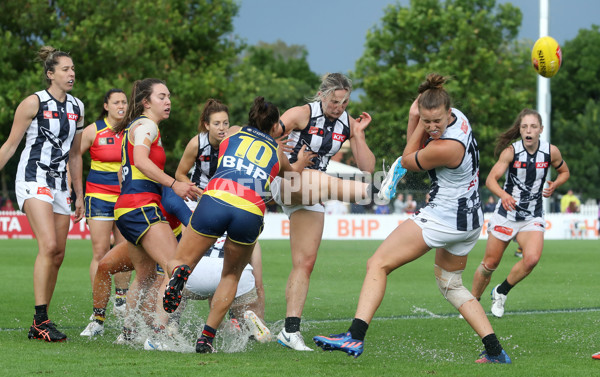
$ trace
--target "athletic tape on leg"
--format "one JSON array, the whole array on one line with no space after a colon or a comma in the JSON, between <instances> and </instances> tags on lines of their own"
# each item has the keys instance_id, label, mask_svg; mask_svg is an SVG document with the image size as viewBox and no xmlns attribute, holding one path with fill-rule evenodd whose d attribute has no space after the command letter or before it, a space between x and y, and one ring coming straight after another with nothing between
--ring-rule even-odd
<instances>
[{"instance_id":1,"label":"athletic tape on leg","mask_svg":"<svg viewBox=\"0 0 600 377\"><path fill-rule=\"evenodd\" d=\"M454 272L447 271L435 264L434 270L437 284L443 296L457 309L461 307L465 302L476 299L464 286L462 282L462 274L463 270L453 271Z\"/></svg>"},{"instance_id":2,"label":"athletic tape on leg","mask_svg":"<svg viewBox=\"0 0 600 377\"><path fill-rule=\"evenodd\" d=\"M477 270L482 276L487 277L491 276L495 269L491 269L487 268L483 262L477 267Z\"/></svg>"}]
</instances>

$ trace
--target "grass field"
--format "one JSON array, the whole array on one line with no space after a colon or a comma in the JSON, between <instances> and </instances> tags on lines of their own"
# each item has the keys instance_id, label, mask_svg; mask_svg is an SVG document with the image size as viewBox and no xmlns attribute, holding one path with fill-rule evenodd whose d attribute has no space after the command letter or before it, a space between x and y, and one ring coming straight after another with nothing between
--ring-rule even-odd
<instances>
[{"instance_id":1,"label":"grass field","mask_svg":"<svg viewBox=\"0 0 600 377\"><path fill-rule=\"evenodd\" d=\"M510 293L507 303L507 313L502 319L490 318L499 339L513 360L513 365L478 365L473 362L483 348L480 340L464 320L457 319L457 311L440 295L433 274L433 253L392 273L389 278L386 297L367 333L364 354L356 360L340 352L293 352L273 342L267 344L249 343L244 352L201 355L193 353L153 352L112 343L120 332L117 322L109 314L106 335L92 340L80 337L79 332L86 326L91 310L91 291L88 275L91 247L89 241L69 241L50 311L50 317L69 337L69 342L54 344L27 340L27 333L33 314L32 270L37 248L34 240L0 240L1 270L6 279L0 294L0 375L13 376L39 375L150 376L295 376L600 376L600 361L591 360L591 354L600 350L599 250L597 241L547 241L542 259L533 273ZM302 330L308 345L313 347L312 336L346 331L354 314L367 260L380 241L324 241L315 268L303 317ZM262 241L265 285L267 297L266 320L275 335L281 328L285 310L285 285L290 268L289 245L287 241ZM464 277L465 286L470 287L474 270L482 258L485 244L480 241L472 252ZM516 260L510 247L490 285L501 283ZM190 311L205 318L206 303L195 303ZM485 309L490 310L489 288L482 300Z\"/></svg>"}]
</instances>

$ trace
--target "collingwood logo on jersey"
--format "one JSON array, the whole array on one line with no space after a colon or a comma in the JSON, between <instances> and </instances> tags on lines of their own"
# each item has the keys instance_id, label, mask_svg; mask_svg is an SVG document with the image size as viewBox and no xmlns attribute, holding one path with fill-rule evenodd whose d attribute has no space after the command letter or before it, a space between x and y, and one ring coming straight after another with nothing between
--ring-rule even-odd
<instances>
[{"instance_id":1,"label":"collingwood logo on jersey","mask_svg":"<svg viewBox=\"0 0 600 377\"><path fill-rule=\"evenodd\" d=\"M63 145L62 141L58 138L47 128L42 125L39 128L41 133L51 145L53 149L56 149L60 151L60 153L50 161L50 166L38 160L36 163L38 167L48 172L49 175L54 178L58 178L62 175L53 169L61 162L68 159L68 153L63 153L62 149ZM55 155L57 153L51 153L51 155Z\"/></svg>"}]
</instances>

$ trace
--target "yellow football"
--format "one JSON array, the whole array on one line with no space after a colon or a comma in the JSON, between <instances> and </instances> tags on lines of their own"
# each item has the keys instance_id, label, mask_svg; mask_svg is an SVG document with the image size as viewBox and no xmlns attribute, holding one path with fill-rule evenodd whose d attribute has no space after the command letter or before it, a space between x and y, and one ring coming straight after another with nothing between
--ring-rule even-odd
<instances>
[{"instance_id":1,"label":"yellow football","mask_svg":"<svg viewBox=\"0 0 600 377\"><path fill-rule=\"evenodd\" d=\"M536 72L543 77L550 78L554 76L558 71L562 62L562 52L560 47L556 40L549 36L545 36L538 39L534 44L531 55L531 62Z\"/></svg>"}]
</instances>

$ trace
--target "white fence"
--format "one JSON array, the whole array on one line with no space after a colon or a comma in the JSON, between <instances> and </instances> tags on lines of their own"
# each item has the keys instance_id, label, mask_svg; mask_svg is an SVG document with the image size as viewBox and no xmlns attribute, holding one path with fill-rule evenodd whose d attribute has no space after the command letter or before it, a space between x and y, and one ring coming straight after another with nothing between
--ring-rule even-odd
<instances>
[{"instance_id":1,"label":"white fence","mask_svg":"<svg viewBox=\"0 0 600 377\"><path fill-rule=\"evenodd\" d=\"M323 235L323 239L336 240L349 240L372 239L383 240L394 230L396 226L407 219L407 215L326 215ZM598 239L598 220L597 213L593 216L578 214L550 214L545 216L546 224L545 239ZM289 221L286 215L280 214L266 214L265 219L265 225L264 230L260 237L262 239L289 239ZM487 239L487 229L488 219L490 214L486 214L486 219L479 239Z\"/></svg>"},{"instance_id":2,"label":"white fence","mask_svg":"<svg viewBox=\"0 0 600 377\"><path fill-rule=\"evenodd\" d=\"M589 216L598 216L600 215L598 211L599 207L597 204L583 204L580 206L580 210L579 214Z\"/></svg>"}]
</instances>

